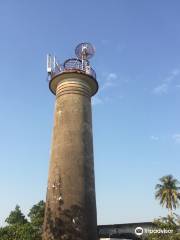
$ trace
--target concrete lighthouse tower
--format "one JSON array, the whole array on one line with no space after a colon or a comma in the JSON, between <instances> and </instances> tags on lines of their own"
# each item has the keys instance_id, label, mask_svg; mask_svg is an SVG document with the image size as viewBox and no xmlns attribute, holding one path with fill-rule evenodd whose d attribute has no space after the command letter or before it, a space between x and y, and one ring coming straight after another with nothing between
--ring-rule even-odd
<instances>
[{"instance_id":1,"label":"concrete lighthouse tower","mask_svg":"<svg viewBox=\"0 0 180 240\"><path fill-rule=\"evenodd\" d=\"M55 59L48 55L48 72L50 76L49 88L56 97L53 134L51 150L51 157L49 169L48 185L46 203L43 233L43 240L97 240L97 228L96 211L95 188L94 171L93 148L92 121L91 104L91 97L98 91L98 84L96 80L96 75L94 71L90 66L88 59L94 55L94 47L88 43L82 43L77 46L75 51L77 58L67 59L62 66Z\"/></svg>"}]
</instances>

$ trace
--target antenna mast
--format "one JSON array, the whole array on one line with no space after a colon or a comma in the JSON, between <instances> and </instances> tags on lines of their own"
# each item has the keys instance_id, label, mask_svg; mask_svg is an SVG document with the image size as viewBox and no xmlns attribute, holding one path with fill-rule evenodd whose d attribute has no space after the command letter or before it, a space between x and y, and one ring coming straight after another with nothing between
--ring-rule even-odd
<instances>
[{"instance_id":1,"label":"antenna mast","mask_svg":"<svg viewBox=\"0 0 180 240\"><path fill-rule=\"evenodd\" d=\"M76 56L82 61L82 70L86 70L86 66L87 67L89 66L89 62L88 59L92 58L95 53L95 49L92 44L85 42L86 43L81 43L76 47L75 52Z\"/></svg>"},{"instance_id":2,"label":"antenna mast","mask_svg":"<svg viewBox=\"0 0 180 240\"><path fill-rule=\"evenodd\" d=\"M80 43L75 49L76 58L71 58L66 60L63 64L59 64L59 63L56 58L56 57L50 54L47 55L47 69L49 84L50 88L52 91L54 93L54 86L52 90L52 84L53 78L57 76L66 72L80 72L84 74L86 74L96 79L96 75L95 71L91 67L89 61L90 57L91 59L95 53L95 49L91 43L85 42L84 43ZM56 81L55 84L56 86Z\"/></svg>"}]
</instances>

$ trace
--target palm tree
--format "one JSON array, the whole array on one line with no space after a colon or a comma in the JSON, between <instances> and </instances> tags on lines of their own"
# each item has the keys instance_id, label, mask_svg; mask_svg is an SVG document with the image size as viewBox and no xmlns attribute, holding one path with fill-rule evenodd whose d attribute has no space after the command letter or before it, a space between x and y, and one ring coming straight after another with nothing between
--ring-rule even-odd
<instances>
[{"instance_id":1,"label":"palm tree","mask_svg":"<svg viewBox=\"0 0 180 240\"><path fill-rule=\"evenodd\" d=\"M159 200L161 205L163 206L165 205L169 212L169 214L172 218L173 214L173 209L175 209L179 206L180 196L180 188L179 186L180 182L171 175L166 175L159 179L160 180L160 184L157 184L155 187L156 191L155 194L155 198Z\"/></svg>"}]
</instances>

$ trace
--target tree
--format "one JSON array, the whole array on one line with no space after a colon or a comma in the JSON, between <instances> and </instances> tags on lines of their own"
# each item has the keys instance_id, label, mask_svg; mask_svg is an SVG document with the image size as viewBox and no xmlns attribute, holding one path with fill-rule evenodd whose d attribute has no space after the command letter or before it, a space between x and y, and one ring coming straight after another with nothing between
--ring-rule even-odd
<instances>
[{"instance_id":1,"label":"tree","mask_svg":"<svg viewBox=\"0 0 180 240\"><path fill-rule=\"evenodd\" d=\"M0 229L0 239L3 240L41 240L41 236L37 231L37 230L33 228L33 227L30 223L27 223L23 224L19 224L11 225L1 228Z\"/></svg>"},{"instance_id":2,"label":"tree","mask_svg":"<svg viewBox=\"0 0 180 240\"><path fill-rule=\"evenodd\" d=\"M30 219L31 225L38 231L40 235L42 234L42 230L44 218L45 206L45 202L43 201L41 201L39 202L30 209L28 216Z\"/></svg>"},{"instance_id":3,"label":"tree","mask_svg":"<svg viewBox=\"0 0 180 240\"><path fill-rule=\"evenodd\" d=\"M19 206L18 205L14 208L16 209L12 211L11 212L9 216L6 220L8 224L7 226L0 228L0 240L42 240L42 229L44 213L45 205L44 201L40 201L39 203L33 206L30 210L28 215L30 219L29 223L21 211Z\"/></svg>"},{"instance_id":4,"label":"tree","mask_svg":"<svg viewBox=\"0 0 180 240\"><path fill-rule=\"evenodd\" d=\"M163 206L165 205L169 212L169 214L172 218L173 213L173 209L175 209L179 206L180 196L180 192L179 181L176 179L171 175L166 175L159 179L160 180L160 184L157 184L155 187L156 191L155 196L155 198L159 200L161 205Z\"/></svg>"},{"instance_id":5,"label":"tree","mask_svg":"<svg viewBox=\"0 0 180 240\"><path fill-rule=\"evenodd\" d=\"M153 223L154 223L154 225L153 229L162 230L170 230L173 232L161 233L150 233L142 239L149 240L180 240L180 235L179 231L178 231L180 227L179 220L179 216L175 214L173 215L175 216L171 215L173 216L168 215L167 217L159 218L160 219L155 219Z\"/></svg>"},{"instance_id":6,"label":"tree","mask_svg":"<svg viewBox=\"0 0 180 240\"><path fill-rule=\"evenodd\" d=\"M19 206L17 204L14 211L11 211L9 217L4 221L6 222L10 225L19 224L24 224L28 222L27 220L21 211Z\"/></svg>"}]
</instances>

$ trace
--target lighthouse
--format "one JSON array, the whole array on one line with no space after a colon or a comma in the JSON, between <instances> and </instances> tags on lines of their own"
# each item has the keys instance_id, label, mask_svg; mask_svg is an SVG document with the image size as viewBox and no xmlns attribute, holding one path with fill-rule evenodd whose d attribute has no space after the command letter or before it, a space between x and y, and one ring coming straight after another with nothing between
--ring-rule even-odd
<instances>
[{"instance_id":1,"label":"lighthouse","mask_svg":"<svg viewBox=\"0 0 180 240\"><path fill-rule=\"evenodd\" d=\"M97 93L98 89L98 84L95 71L91 67L89 60L95 53L94 47L89 43L82 43L77 46L75 51L76 57L66 60L63 64L59 64L55 57L48 55L47 62L47 69L49 76L49 89L56 96L55 105L54 122L49 170L45 213L43 231L43 240L97 240L97 219L96 208L95 185L94 169L93 146L92 115L91 97Z\"/></svg>"}]
</instances>

